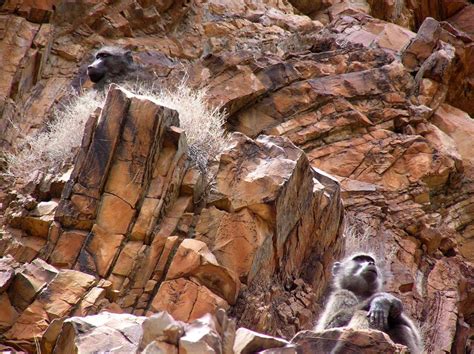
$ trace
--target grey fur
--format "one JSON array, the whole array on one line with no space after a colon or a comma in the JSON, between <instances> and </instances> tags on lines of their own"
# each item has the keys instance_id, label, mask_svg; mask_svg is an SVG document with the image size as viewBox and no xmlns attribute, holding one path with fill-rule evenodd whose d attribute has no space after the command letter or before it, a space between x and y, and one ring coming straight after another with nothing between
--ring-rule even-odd
<instances>
[{"instance_id":1,"label":"grey fur","mask_svg":"<svg viewBox=\"0 0 474 354\"><path fill-rule=\"evenodd\" d=\"M331 328L347 326L357 310L364 310L368 312L367 316L370 328L381 330L387 333L393 341L407 346L411 353L421 353L423 349L423 344L419 330L412 321L403 312L403 306L401 301L392 295L381 290L382 276L373 256L365 253L359 253L350 256L341 262L335 262L333 270L335 290L331 293L327 304L314 330L319 331Z\"/></svg>"},{"instance_id":2,"label":"grey fur","mask_svg":"<svg viewBox=\"0 0 474 354\"><path fill-rule=\"evenodd\" d=\"M99 49L96 53L94 62L88 66L87 73L92 82L99 86L111 82L115 82L121 78L128 76L131 72L135 72L138 67L134 62L131 52L122 48L106 46Z\"/></svg>"}]
</instances>

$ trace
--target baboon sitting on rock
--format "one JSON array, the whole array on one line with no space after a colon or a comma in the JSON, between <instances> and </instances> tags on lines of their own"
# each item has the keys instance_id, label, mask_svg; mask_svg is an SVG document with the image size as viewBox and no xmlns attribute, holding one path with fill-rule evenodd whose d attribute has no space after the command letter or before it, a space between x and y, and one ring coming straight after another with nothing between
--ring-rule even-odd
<instances>
[{"instance_id":1,"label":"baboon sitting on rock","mask_svg":"<svg viewBox=\"0 0 474 354\"><path fill-rule=\"evenodd\" d=\"M367 315L370 328L377 329L387 333L394 342L407 346L411 353L421 353L423 349L423 343L418 329L403 311L403 306L401 301L393 295L381 291L382 278L380 269L376 264L374 257L364 253L352 255L341 262L334 262L333 270L335 289L331 294L328 302L315 328L316 332L331 328L347 326L351 320L356 311L361 310L367 311Z\"/></svg>"}]
</instances>

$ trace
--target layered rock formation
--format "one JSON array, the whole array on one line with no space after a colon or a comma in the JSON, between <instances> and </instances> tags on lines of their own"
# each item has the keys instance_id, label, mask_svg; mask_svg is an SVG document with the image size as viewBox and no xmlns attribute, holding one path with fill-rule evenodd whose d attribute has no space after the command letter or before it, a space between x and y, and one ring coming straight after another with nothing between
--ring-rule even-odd
<instances>
[{"instance_id":1,"label":"layered rock formation","mask_svg":"<svg viewBox=\"0 0 474 354\"><path fill-rule=\"evenodd\" d=\"M215 175L213 183L189 162L188 146L176 112L113 85L102 108L90 117L74 163L61 176L34 171L25 185L5 179L1 190L0 291L0 342L7 347L33 352L41 342L41 352L67 352L82 342L86 352L111 331L117 335L118 345L131 351L150 345L169 353L204 348L210 352L246 351L227 343L274 343L259 348L291 353L298 346L309 352L326 344L313 342L311 333L300 333L291 344L273 339L247 337L242 328L239 342L221 328L226 321L217 309L225 309L243 327L289 340L299 331L311 328L323 304L329 283L331 262L346 252L362 248L379 254L389 275L386 288L404 301L407 312L421 325L428 352L461 352L472 349L474 294L474 219L473 116L474 34L471 20L474 6L465 1L298 1L193 1L129 1L113 3L98 1L69 3L7 1L0 4L0 51L2 59L0 91L0 145L4 151L16 151L25 136L44 128L56 104L68 96L69 87L91 88L84 71L93 48L103 43L133 47L137 61L155 71L157 85L171 86L187 73L189 86L207 89L209 102L228 111L227 130L233 133L227 147L210 168ZM144 317L166 310L178 322L168 334L154 333L146 344L139 343ZM378 331L354 334L349 330L324 333L329 342L342 336L359 347L394 348ZM205 339L191 333L184 323L196 321L208 312L218 316L204 321L210 330ZM117 318L75 317L93 315L105 311L126 313ZM86 344L75 337L83 332L91 334Z\"/></svg>"}]
</instances>

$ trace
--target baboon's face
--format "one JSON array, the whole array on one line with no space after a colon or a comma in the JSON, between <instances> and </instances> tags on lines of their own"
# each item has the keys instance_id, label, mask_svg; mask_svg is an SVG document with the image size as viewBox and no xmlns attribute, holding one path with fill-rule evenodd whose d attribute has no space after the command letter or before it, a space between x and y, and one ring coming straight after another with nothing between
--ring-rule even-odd
<instances>
[{"instance_id":1,"label":"baboon's face","mask_svg":"<svg viewBox=\"0 0 474 354\"><path fill-rule=\"evenodd\" d=\"M375 264L375 260L371 257L367 255L361 255L353 257L348 263L348 266L350 270L350 274L355 277L361 277L369 282L373 282L377 279L378 275L378 270Z\"/></svg>"},{"instance_id":2,"label":"baboon's face","mask_svg":"<svg viewBox=\"0 0 474 354\"><path fill-rule=\"evenodd\" d=\"M350 290L357 294L361 294L372 293L378 291L381 281L378 267L376 266L374 258L365 254L360 254L350 258L341 263L337 262L334 265L333 271L336 278L336 281L339 287Z\"/></svg>"},{"instance_id":3,"label":"baboon's face","mask_svg":"<svg viewBox=\"0 0 474 354\"><path fill-rule=\"evenodd\" d=\"M95 83L99 82L107 76L115 76L125 74L130 67L131 67L133 63L133 59L130 52L116 49L117 50L111 50L103 49L96 53L94 62L88 66L87 73L91 81Z\"/></svg>"}]
</instances>

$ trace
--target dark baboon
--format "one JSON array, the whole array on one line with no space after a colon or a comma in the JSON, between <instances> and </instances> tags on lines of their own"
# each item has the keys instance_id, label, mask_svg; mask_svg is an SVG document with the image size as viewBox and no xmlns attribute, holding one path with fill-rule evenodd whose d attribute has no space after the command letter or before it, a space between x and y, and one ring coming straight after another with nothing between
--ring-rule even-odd
<instances>
[{"instance_id":1,"label":"dark baboon","mask_svg":"<svg viewBox=\"0 0 474 354\"><path fill-rule=\"evenodd\" d=\"M364 310L368 312L367 316L370 327L386 332L394 342L407 346L411 353L422 353L423 345L419 331L412 321L403 312L403 306L401 301L393 295L381 291L382 278L380 270L375 263L375 259L371 255L361 253L350 256L343 261L334 263L333 270L335 289L331 294L328 303L315 328L318 332L328 328L341 327L348 325L354 314L358 310Z\"/></svg>"},{"instance_id":2,"label":"dark baboon","mask_svg":"<svg viewBox=\"0 0 474 354\"><path fill-rule=\"evenodd\" d=\"M97 84L97 83L110 81L127 76L129 73L137 70L138 66L134 63L131 51L126 50L116 47L104 47L96 52L94 62L88 66L87 73L91 81Z\"/></svg>"}]
</instances>

